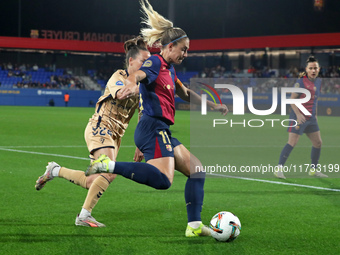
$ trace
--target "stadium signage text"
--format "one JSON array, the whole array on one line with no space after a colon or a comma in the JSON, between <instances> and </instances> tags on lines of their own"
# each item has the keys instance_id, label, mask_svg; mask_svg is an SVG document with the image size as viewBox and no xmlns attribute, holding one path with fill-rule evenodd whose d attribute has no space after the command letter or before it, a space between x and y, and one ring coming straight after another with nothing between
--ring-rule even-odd
<instances>
[{"instance_id":1,"label":"stadium signage text","mask_svg":"<svg viewBox=\"0 0 340 255\"><path fill-rule=\"evenodd\" d=\"M133 35L123 34L102 33L82 32L76 31L44 30L31 30L31 37L34 38L52 39L59 40L80 40L85 41L108 42L123 42L130 39L134 37Z\"/></svg>"}]
</instances>

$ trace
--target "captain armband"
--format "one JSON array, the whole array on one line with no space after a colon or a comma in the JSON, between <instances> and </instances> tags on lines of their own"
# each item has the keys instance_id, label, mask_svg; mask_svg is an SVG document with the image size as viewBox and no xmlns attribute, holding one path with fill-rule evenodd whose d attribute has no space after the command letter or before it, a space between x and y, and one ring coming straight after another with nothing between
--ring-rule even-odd
<instances>
[{"instance_id":1,"label":"captain armband","mask_svg":"<svg viewBox=\"0 0 340 255\"><path fill-rule=\"evenodd\" d=\"M183 84L178 78L175 83L176 83L177 86L178 84L181 88L183 85Z\"/></svg>"}]
</instances>

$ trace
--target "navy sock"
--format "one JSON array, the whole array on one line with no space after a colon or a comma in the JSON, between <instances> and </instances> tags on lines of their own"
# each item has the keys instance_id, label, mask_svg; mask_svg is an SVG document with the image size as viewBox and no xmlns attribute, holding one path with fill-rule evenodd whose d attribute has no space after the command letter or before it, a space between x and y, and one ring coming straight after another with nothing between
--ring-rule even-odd
<instances>
[{"instance_id":1,"label":"navy sock","mask_svg":"<svg viewBox=\"0 0 340 255\"><path fill-rule=\"evenodd\" d=\"M204 192L205 173L203 172L199 172L201 173L196 173L188 177L185 188L185 196L186 206L187 210L188 222L195 221L201 221L201 212L203 204Z\"/></svg>"},{"instance_id":2,"label":"navy sock","mask_svg":"<svg viewBox=\"0 0 340 255\"><path fill-rule=\"evenodd\" d=\"M282 150L280 156L279 161L279 165L284 165L290 154L294 147L290 145L287 143Z\"/></svg>"},{"instance_id":3,"label":"navy sock","mask_svg":"<svg viewBox=\"0 0 340 255\"><path fill-rule=\"evenodd\" d=\"M311 162L313 167L314 165L314 168L318 168L315 166L317 166L320 156L321 152L321 148L316 148L312 146L311 155Z\"/></svg>"},{"instance_id":4,"label":"navy sock","mask_svg":"<svg viewBox=\"0 0 340 255\"><path fill-rule=\"evenodd\" d=\"M116 162L115 164L114 173L121 175L138 183L147 185L156 189L167 189L172 185L166 175L159 171L159 169L150 164L137 162Z\"/></svg>"}]
</instances>

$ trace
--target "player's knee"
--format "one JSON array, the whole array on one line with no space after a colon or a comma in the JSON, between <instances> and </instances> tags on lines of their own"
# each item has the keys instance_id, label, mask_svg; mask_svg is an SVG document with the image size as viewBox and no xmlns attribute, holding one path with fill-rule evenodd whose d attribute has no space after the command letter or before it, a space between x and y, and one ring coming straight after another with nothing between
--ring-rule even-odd
<instances>
[{"instance_id":1,"label":"player's knee","mask_svg":"<svg viewBox=\"0 0 340 255\"><path fill-rule=\"evenodd\" d=\"M298 142L294 140L290 140L289 142L288 140L288 144L293 147L295 147L297 143Z\"/></svg>"},{"instance_id":2,"label":"player's knee","mask_svg":"<svg viewBox=\"0 0 340 255\"><path fill-rule=\"evenodd\" d=\"M321 139L319 140L315 142L314 142L313 146L316 148L321 148L322 144L322 140Z\"/></svg>"},{"instance_id":3,"label":"player's knee","mask_svg":"<svg viewBox=\"0 0 340 255\"><path fill-rule=\"evenodd\" d=\"M164 175L163 180L159 183L159 187L156 189L160 189L165 190L170 188L172 184L172 180L171 182L168 177Z\"/></svg>"},{"instance_id":4,"label":"player's knee","mask_svg":"<svg viewBox=\"0 0 340 255\"><path fill-rule=\"evenodd\" d=\"M190 175L190 178L205 179L206 175L206 172L200 171L195 173L194 173Z\"/></svg>"}]
</instances>

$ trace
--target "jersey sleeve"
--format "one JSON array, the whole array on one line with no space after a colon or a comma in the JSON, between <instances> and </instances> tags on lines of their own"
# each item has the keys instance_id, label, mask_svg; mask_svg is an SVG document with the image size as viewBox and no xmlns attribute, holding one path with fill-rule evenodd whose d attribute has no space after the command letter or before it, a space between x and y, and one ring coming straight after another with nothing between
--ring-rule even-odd
<instances>
[{"instance_id":1,"label":"jersey sleeve","mask_svg":"<svg viewBox=\"0 0 340 255\"><path fill-rule=\"evenodd\" d=\"M174 81L176 84L178 80L179 80L176 73L175 68L174 69ZM180 83L183 85L181 82Z\"/></svg>"},{"instance_id":2,"label":"jersey sleeve","mask_svg":"<svg viewBox=\"0 0 340 255\"><path fill-rule=\"evenodd\" d=\"M303 83L303 78L299 78L295 83L294 86L296 88L305 88L304 81Z\"/></svg>"},{"instance_id":3,"label":"jersey sleeve","mask_svg":"<svg viewBox=\"0 0 340 255\"><path fill-rule=\"evenodd\" d=\"M116 96L116 95L119 89L120 90L125 84L124 71L122 70L118 70L112 75L107 84L107 88L108 88L111 95L115 100Z\"/></svg>"},{"instance_id":4,"label":"jersey sleeve","mask_svg":"<svg viewBox=\"0 0 340 255\"><path fill-rule=\"evenodd\" d=\"M147 82L143 84L150 84L156 80L159 74L159 73L161 66L161 62L159 58L157 56L153 55L144 62L142 66L139 70L145 72Z\"/></svg>"}]
</instances>

